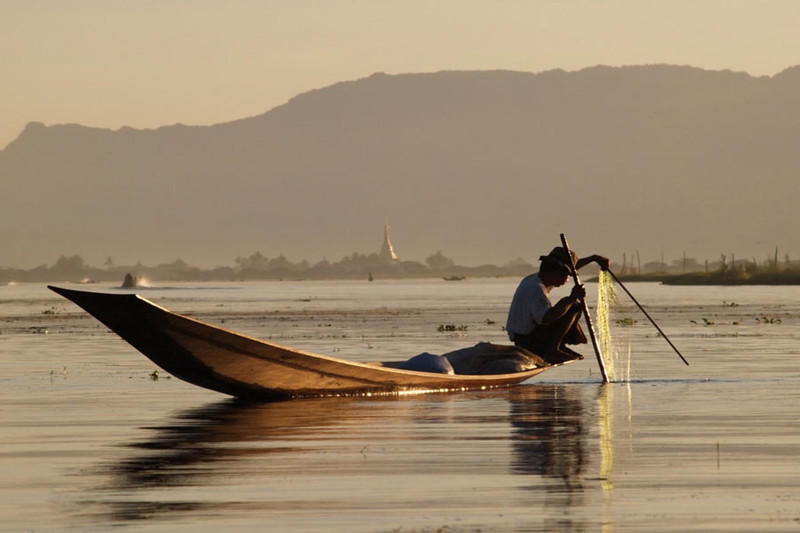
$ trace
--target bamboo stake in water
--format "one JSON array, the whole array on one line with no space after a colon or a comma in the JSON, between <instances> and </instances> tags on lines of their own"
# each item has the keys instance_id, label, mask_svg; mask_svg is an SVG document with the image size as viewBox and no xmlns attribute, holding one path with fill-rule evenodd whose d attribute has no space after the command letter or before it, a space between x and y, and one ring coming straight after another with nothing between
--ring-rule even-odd
<instances>
[{"instance_id":1,"label":"bamboo stake in water","mask_svg":"<svg viewBox=\"0 0 800 533\"><path fill-rule=\"evenodd\" d=\"M595 333L585 298L581 298L580 302L582 306L583 312L587 325L592 343L602 375L604 383L610 382L607 372L604 361ZM581 285L574 260L565 236L563 233L560 235L562 244L565 249L570 260L573 280L576 285Z\"/></svg>"},{"instance_id":2,"label":"bamboo stake in water","mask_svg":"<svg viewBox=\"0 0 800 533\"><path fill-rule=\"evenodd\" d=\"M681 359L687 366L689 365L688 361L684 357L671 341L632 294L610 269L609 272L615 281L628 295L637 306L669 344Z\"/></svg>"}]
</instances>

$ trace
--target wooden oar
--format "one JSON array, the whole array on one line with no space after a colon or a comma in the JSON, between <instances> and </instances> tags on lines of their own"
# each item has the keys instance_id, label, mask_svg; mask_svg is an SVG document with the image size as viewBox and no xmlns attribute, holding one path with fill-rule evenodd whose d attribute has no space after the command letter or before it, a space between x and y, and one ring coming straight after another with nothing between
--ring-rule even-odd
<instances>
[{"instance_id":1,"label":"wooden oar","mask_svg":"<svg viewBox=\"0 0 800 533\"><path fill-rule=\"evenodd\" d=\"M628 295L637 306L669 344L681 359L687 366L689 365L688 361L684 357L648 313L632 294L612 271L608 270L615 281Z\"/></svg>"},{"instance_id":2,"label":"wooden oar","mask_svg":"<svg viewBox=\"0 0 800 533\"><path fill-rule=\"evenodd\" d=\"M582 306L583 313L586 321L590 336L601 372L604 383L610 382L607 372L602 354L595 333L589 311L586 303L585 298L581 298L580 302ZM566 251L571 264L572 275L575 285L581 285L576 266L565 235L563 233L560 235L562 244Z\"/></svg>"}]
</instances>

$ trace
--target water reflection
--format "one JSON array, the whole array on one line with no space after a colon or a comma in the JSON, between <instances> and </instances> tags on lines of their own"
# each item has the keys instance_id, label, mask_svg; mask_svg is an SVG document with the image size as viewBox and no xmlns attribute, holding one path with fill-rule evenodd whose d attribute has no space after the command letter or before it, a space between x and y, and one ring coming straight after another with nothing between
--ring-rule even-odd
<instances>
[{"instance_id":1,"label":"water reflection","mask_svg":"<svg viewBox=\"0 0 800 533\"><path fill-rule=\"evenodd\" d=\"M561 386L525 387L510 391L510 421L514 431L512 439L514 453L511 471L517 474L541 476L543 484L536 481L524 486L527 491L544 491L543 504L549 512L545 514L545 530L562 531L585 530L587 525L574 510L584 505L585 492L584 479L588 459L586 443L587 411L584 406L580 387Z\"/></svg>"},{"instance_id":2,"label":"water reflection","mask_svg":"<svg viewBox=\"0 0 800 533\"><path fill-rule=\"evenodd\" d=\"M515 455L511 471L522 474L535 474L558 480L568 492L571 487L580 488L580 479L585 461L584 408L579 389L566 386L542 386L540 387L522 387L509 391L509 398L511 407L510 421L514 431L513 444Z\"/></svg>"},{"instance_id":3,"label":"water reflection","mask_svg":"<svg viewBox=\"0 0 800 533\"><path fill-rule=\"evenodd\" d=\"M176 416L174 423L156 428L156 435L151 440L127 445L132 448L154 452L141 454L122 461L109 469L114 476L114 486L136 488L205 485L210 474L225 475L225 468L212 471L200 467L205 464L222 462L267 454L287 454L294 448L286 444L274 444L284 437L310 435L324 427L341 424L337 414L347 407L336 400L320 401L292 401L269 403L252 403L230 400L186 411Z\"/></svg>"},{"instance_id":4,"label":"water reflection","mask_svg":"<svg viewBox=\"0 0 800 533\"><path fill-rule=\"evenodd\" d=\"M167 425L142 429L155 431L154 436L148 440L120 445L136 451L135 455L99 467L89 475L99 475L108 480L90 493L93 497L81 501L76 515L88 522L113 523L148 520L173 515L204 513L208 515L267 508L262 502L226 501L214 492L214 486L236 483L237 477L247 475L247 459L275 457L275 461L280 462L293 452L306 451L314 447L313 440L322 440L324 433L335 434L344 430L344 416L356 400L344 399L314 399L267 403L256 403L228 400L181 412ZM200 495L176 501L176 494L182 494L181 489L200 488Z\"/></svg>"},{"instance_id":5,"label":"water reflection","mask_svg":"<svg viewBox=\"0 0 800 533\"><path fill-rule=\"evenodd\" d=\"M611 508L613 492L614 447L613 405L614 386L610 384L602 387L597 399L600 452L600 478L603 491L603 531L614 531L613 517L607 512ZM626 382L628 390L630 392L630 383Z\"/></svg>"},{"instance_id":6,"label":"water reflection","mask_svg":"<svg viewBox=\"0 0 800 533\"><path fill-rule=\"evenodd\" d=\"M400 478L413 480L404 501L382 499L376 506L411 505L414 498L425 500L425 491L437 495L485 476L509 474L496 498L527 507L544 506L545 514L557 517L547 523L562 530L583 526L569 511L584 504L584 482L587 463L586 429L593 411L584 404L585 387L578 385L529 385L504 390L461 395L429 395L413 398L347 398L311 399L259 404L225 401L182 412L165 425L153 428L152 439L123 445L135 454L101 466L96 474L108 481L80 503L83 515L94 521L121 523L199 512L209 517L235 513L306 512L315 501L329 504L330 494L351 475L360 478L360 489L377 493ZM282 494L286 482L303 496L291 498ZM354 495L339 495L335 505L353 504ZM475 494L476 504L486 505L485 496Z\"/></svg>"}]
</instances>

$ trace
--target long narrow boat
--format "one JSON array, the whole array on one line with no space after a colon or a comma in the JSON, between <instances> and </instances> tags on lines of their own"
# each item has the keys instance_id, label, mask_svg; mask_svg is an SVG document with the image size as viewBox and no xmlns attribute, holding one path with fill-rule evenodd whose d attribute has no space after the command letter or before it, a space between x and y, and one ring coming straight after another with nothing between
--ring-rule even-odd
<instances>
[{"instance_id":1,"label":"long narrow boat","mask_svg":"<svg viewBox=\"0 0 800 533\"><path fill-rule=\"evenodd\" d=\"M53 291L77 304L170 374L192 384L236 397L267 400L292 397L398 393L410 391L435 391L495 388L519 383L557 365L544 365L519 372L487 375L448 374L398 369L396 363L358 363L298 350L238 333L173 313L135 294L114 294L76 290L50 286Z\"/></svg>"}]
</instances>

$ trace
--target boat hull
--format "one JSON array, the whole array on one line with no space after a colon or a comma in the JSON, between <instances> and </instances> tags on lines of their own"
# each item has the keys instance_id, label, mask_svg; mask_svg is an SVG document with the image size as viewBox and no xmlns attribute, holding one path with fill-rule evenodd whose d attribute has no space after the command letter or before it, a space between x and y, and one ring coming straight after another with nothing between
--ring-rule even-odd
<instances>
[{"instance_id":1,"label":"boat hull","mask_svg":"<svg viewBox=\"0 0 800 533\"><path fill-rule=\"evenodd\" d=\"M520 383L554 366L545 366L510 374L476 375L452 375L398 369L383 363L358 363L299 350L245 335L173 313L135 294L114 294L68 289L50 286L51 290L74 302L109 328L168 373L189 383L235 397L253 399L278 399L291 397L380 394L394 394L406 392L465 390L501 387Z\"/></svg>"}]
</instances>

